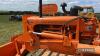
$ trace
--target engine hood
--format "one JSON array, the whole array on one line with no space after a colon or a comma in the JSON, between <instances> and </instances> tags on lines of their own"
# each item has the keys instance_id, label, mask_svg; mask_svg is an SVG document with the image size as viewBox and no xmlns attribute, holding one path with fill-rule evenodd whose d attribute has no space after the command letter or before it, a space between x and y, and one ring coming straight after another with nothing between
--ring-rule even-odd
<instances>
[{"instance_id":1,"label":"engine hood","mask_svg":"<svg viewBox=\"0 0 100 56\"><path fill-rule=\"evenodd\" d=\"M78 19L77 16L59 16L51 17L47 17L39 18L38 16L35 16L27 18L28 22L34 23L37 24L63 24L74 21L74 20Z\"/></svg>"}]
</instances>

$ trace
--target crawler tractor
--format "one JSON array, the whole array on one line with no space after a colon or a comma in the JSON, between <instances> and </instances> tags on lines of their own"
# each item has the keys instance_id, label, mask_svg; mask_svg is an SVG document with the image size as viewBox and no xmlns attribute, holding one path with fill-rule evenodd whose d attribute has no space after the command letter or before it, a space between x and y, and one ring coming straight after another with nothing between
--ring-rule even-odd
<instances>
[{"instance_id":1,"label":"crawler tractor","mask_svg":"<svg viewBox=\"0 0 100 56\"><path fill-rule=\"evenodd\" d=\"M49 7L46 6L50 5L48 6L54 6L53 8L56 9L53 12L50 10L48 10L52 12L53 13L48 13L54 15L57 11L57 5L56 7L54 4L43 5L42 7L42 0L39 0L39 5L40 17L38 16L27 15L23 15L22 24L23 22L23 33L12 37L11 42L8 43L0 47L0 56L27 56L28 53L32 54L29 56L36 56L32 53L39 49L44 49L49 50L53 52L63 53L63 54L75 56L100 56L100 23L95 16L93 12L94 11L89 11L86 13L82 13L82 12L84 8L91 9L93 7L83 7L77 6L73 9L72 7L71 10L73 11L70 11L68 16L42 16L43 14L43 12L49 12L47 11ZM75 10L78 13L74 14ZM43 10L41 9L46 8ZM63 8L63 3L62 6ZM80 9L81 7L81 11ZM66 12L65 10L64 12ZM77 15L78 14L80 15Z\"/></svg>"}]
</instances>

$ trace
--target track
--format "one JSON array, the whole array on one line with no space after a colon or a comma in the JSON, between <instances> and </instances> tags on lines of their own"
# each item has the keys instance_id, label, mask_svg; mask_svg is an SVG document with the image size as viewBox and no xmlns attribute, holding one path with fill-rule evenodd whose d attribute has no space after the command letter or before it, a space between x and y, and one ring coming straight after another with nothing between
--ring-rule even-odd
<instances>
[{"instance_id":1,"label":"track","mask_svg":"<svg viewBox=\"0 0 100 56\"><path fill-rule=\"evenodd\" d=\"M41 49L37 50L38 51L31 53L29 53L25 56L74 56L72 55L68 55L55 52L52 52L48 50L44 49Z\"/></svg>"},{"instance_id":2,"label":"track","mask_svg":"<svg viewBox=\"0 0 100 56\"><path fill-rule=\"evenodd\" d=\"M46 50L46 49L40 49L32 53L29 53L24 56L74 56L74 55L67 55L67 54L57 53L57 52L51 52L52 51ZM97 54L90 54L88 53L88 54L85 54L85 56L100 56L100 55L97 55ZM75 55L75 56L81 56L81 55ZM83 56L83 55L82 55Z\"/></svg>"}]
</instances>

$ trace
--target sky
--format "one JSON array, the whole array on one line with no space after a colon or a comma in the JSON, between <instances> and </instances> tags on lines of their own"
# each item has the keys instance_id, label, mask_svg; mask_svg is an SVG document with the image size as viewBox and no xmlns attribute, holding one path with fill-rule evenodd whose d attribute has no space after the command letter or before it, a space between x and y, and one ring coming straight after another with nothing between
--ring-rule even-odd
<instances>
[{"instance_id":1,"label":"sky","mask_svg":"<svg viewBox=\"0 0 100 56\"><path fill-rule=\"evenodd\" d=\"M0 0L0 10L5 11L5 10L8 11L38 11L38 4L39 0ZM43 4L45 4L54 3L58 5L59 10L58 11L62 12L61 7L60 8L61 3L65 2L66 3L68 4L67 8L65 9L69 10L72 6L77 5L90 5L94 6L95 12L100 12L100 9L99 4L100 6L100 1L98 0L43 0Z\"/></svg>"}]
</instances>

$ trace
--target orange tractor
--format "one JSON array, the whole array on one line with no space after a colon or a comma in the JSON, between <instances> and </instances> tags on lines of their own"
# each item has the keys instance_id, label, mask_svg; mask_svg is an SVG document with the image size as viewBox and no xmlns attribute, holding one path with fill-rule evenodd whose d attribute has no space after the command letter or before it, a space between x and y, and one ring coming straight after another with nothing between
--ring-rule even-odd
<instances>
[{"instance_id":1,"label":"orange tractor","mask_svg":"<svg viewBox=\"0 0 100 56\"><path fill-rule=\"evenodd\" d=\"M43 17L42 14L46 12L50 14L54 15L55 13L56 11L57 13L57 8L56 4L54 4L42 5L42 0L39 0L39 2L40 6L39 4L40 17L38 16L27 15L23 15L22 24L23 22L23 33L15 36L10 40L12 41L2 46L0 46L0 56L26 56L26 53L30 53L38 49L48 49L54 52L57 52L66 54L76 56L100 56L100 23L96 18L93 12L94 11L89 11L86 13L82 13L83 10L81 6L80 8L78 5L77 7L82 9L82 10L78 9L76 9L76 7L73 9L70 10L74 10L79 13L76 13L80 15L81 16L73 16L76 14L70 14L72 13L71 11L69 16L53 16ZM44 8L51 8L46 6L50 6L55 9L53 10L54 9L51 10L47 9L41 10ZM84 8L86 8L91 10L92 7L82 7ZM50 13L46 10L52 11Z\"/></svg>"}]
</instances>

